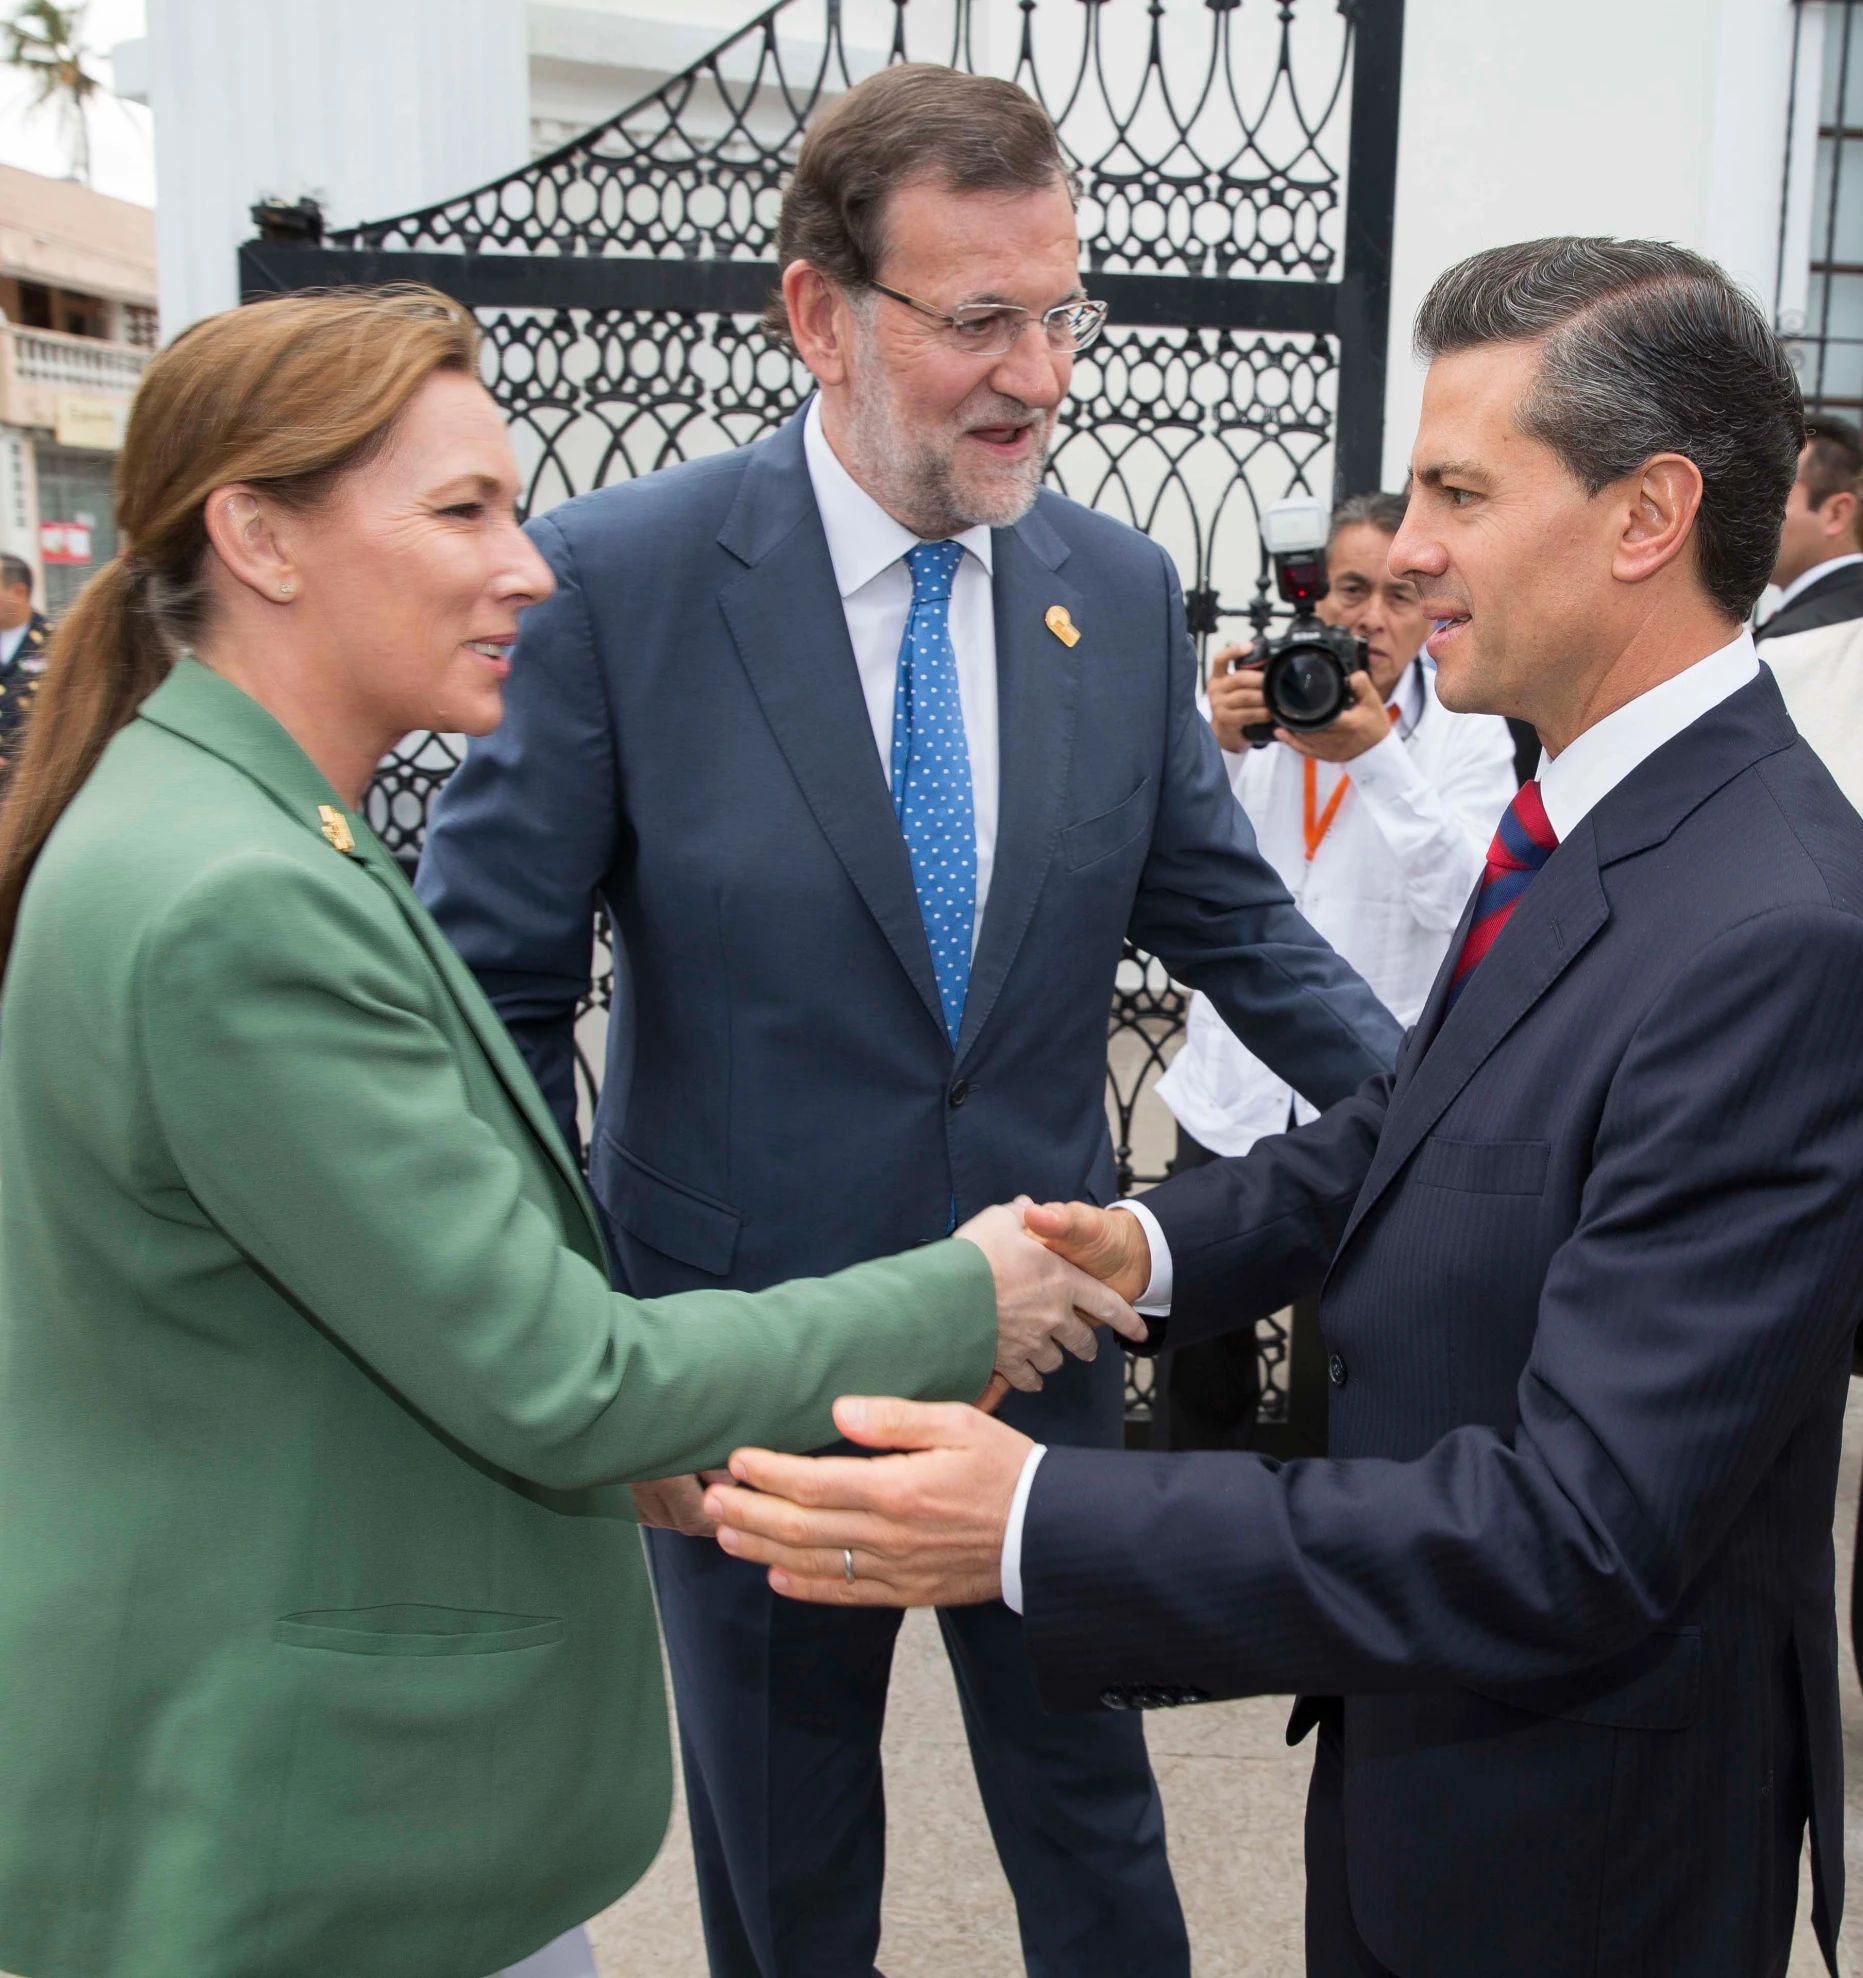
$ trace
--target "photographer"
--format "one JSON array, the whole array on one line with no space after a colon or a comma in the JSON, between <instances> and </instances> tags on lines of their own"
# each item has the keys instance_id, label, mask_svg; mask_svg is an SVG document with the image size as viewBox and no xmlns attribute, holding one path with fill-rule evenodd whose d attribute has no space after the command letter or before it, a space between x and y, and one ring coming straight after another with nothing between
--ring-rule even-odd
<instances>
[{"instance_id":1,"label":"photographer","mask_svg":"<svg viewBox=\"0 0 1863 1978\"><path fill-rule=\"evenodd\" d=\"M1275 726L1273 743L1252 748L1244 730L1272 726L1261 669L1239 645L1212 659L1208 711L1237 798L1302 913L1362 975L1401 1024L1414 1021L1482 869L1488 846L1516 787L1513 740L1499 716L1452 714L1435 697L1433 664L1421 649L1430 626L1412 585L1391 575L1387 553L1406 512L1403 496L1378 493L1350 497L1332 515L1325 562L1330 587L1315 615L1365 642L1367 670L1347 675L1353 699L1329 726L1298 733ZM1316 1117L1315 1111L1241 1044L1200 994L1191 999L1186 1040L1157 1089L1179 1124L1174 1172L1220 1155L1244 1154L1259 1138ZM1174 1447L1234 1447L1248 1431L1258 1398L1253 1335L1247 1330L1175 1355L1171 1383L1171 1440Z\"/></svg>"}]
</instances>

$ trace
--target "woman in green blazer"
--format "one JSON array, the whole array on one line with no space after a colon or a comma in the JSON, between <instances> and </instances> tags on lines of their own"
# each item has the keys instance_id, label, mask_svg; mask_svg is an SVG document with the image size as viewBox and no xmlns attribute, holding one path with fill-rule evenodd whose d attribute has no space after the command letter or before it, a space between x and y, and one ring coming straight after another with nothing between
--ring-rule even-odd
<instances>
[{"instance_id":1,"label":"woman in green blazer","mask_svg":"<svg viewBox=\"0 0 1863 1978\"><path fill-rule=\"evenodd\" d=\"M374 762L410 728L482 732L496 721L519 610L551 582L511 518L519 480L463 311L435 296L404 292L282 299L209 321L149 367L120 464L118 512L130 554L100 574L61 631L0 832L0 1329L0 1966L28 1978L484 1978L610 1903L649 1863L664 1830L671 1782L658 1648L628 1482L690 1476L748 1440L801 1450L831 1440L830 1403L845 1390L970 1399L999 1373L1023 1385L1092 1340L1080 1317L1138 1323L993 1211L953 1242L756 1296L720 1291L638 1302L610 1290L601 1233L577 1169L502 1027L357 811Z\"/></svg>"}]
</instances>

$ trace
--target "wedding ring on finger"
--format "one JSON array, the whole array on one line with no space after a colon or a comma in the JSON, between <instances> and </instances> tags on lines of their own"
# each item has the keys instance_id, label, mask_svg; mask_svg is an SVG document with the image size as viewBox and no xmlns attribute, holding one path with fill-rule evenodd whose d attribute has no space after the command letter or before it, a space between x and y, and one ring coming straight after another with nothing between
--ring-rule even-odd
<instances>
[{"instance_id":1,"label":"wedding ring on finger","mask_svg":"<svg viewBox=\"0 0 1863 1978\"><path fill-rule=\"evenodd\" d=\"M856 1578L853 1555L851 1548L843 1548L842 1554L844 1578L847 1583L853 1584Z\"/></svg>"}]
</instances>

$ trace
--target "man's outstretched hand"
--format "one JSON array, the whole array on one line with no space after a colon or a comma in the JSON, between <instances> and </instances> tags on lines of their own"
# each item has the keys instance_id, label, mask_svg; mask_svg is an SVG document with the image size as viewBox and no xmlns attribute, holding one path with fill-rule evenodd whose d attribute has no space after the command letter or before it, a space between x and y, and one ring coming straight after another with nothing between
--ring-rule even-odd
<instances>
[{"instance_id":1,"label":"man's outstretched hand","mask_svg":"<svg viewBox=\"0 0 1863 1978\"><path fill-rule=\"evenodd\" d=\"M705 1493L705 1512L718 1522L718 1543L733 1556L768 1566L772 1590L798 1600L844 1605L920 1606L973 1604L999 1596L1002 1544L1017 1483L1033 1442L1010 1427L960 1404L922 1404L888 1398L842 1397L834 1406L835 1423L847 1440L866 1447L912 1452L873 1458L800 1457L742 1448L729 1459L733 1485L715 1485ZM845 1551L852 1554L853 1579L847 1578Z\"/></svg>"},{"instance_id":2,"label":"man's outstretched hand","mask_svg":"<svg viewBox=\"0 0 1863 1978\"><path fill-rule=\"evenodd\" d=\"M1129 1304L1141 1296L1152 1279L1152 1258L1144 1228L1134 1215L1078 1202L1027 1205L1024 1210L1024 1228L1051 1251L1103 1283Z\"/></svg>"},{"instance_id":3,"label":"man's outstretched hand","mask_svg":"<svg viewBox=\"0 0 1863 1978\"><path fill-rule=\"evenodd\" d=\"M1007 1385L1027 1392L1041 1389L1043 1376L1062 1365L1063 1350L1089 1361L1097 1355L1096 1327L1104 1325L1135 1344L1144 1343L1148 1329L1126 1301L1092 1273L1078 1268L1061 1251L1032 1239L1023 1226L1022 1216L1035 1205L1020 1197L1014 1205L988 1208L954 1233L981 1249L990 1263L996 1290L998 1333L995 1373L982 1405L994 1407Z\"/></svg>"}]
</instances>

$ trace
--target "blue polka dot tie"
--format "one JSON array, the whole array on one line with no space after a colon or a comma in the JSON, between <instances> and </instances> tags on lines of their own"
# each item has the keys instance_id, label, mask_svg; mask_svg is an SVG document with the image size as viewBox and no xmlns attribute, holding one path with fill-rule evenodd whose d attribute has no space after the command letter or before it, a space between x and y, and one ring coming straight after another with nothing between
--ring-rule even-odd
<instances>
[{"instance_id":1,"label":"blue polka dot tie","mask_svg":"<svg viewBox=\"0 0 1863 1978\"><path fill-rule=\"evenodd\" d=\"M913 578L913 595L898 660L892 732L891 783L895 808L905 841L947 1029L954 1046L959 1031L970 974L976 887L976 840L969 758L949 619L952 584L964 552L959 543L944 541L919 545L904 556Z\"/></svg>"}]
</instances>

